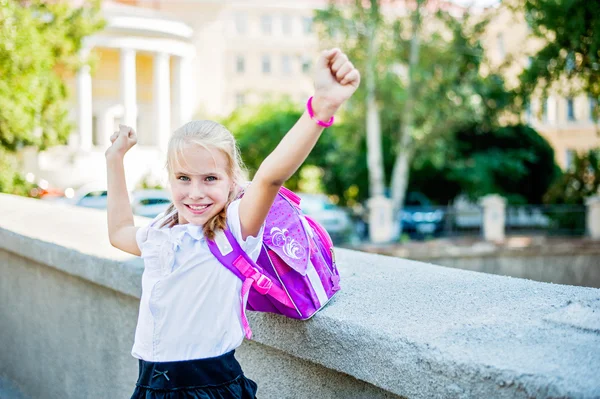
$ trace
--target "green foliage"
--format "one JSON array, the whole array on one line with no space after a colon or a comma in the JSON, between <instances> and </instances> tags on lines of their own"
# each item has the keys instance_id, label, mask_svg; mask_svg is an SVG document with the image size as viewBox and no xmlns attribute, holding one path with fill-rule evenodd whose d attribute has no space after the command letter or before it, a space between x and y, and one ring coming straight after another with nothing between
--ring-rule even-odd
<instances>
[{"instance_id":1,"label":"green foliage","mask_svg":"<svg viewBox=\"0 0 600 399\"><path fill-rule=\"evenodd\" d=\"M0 171L0 192L23 194L28 191L28 186L17 172L16 158L10 154L25 146L35 146L41 149L66 141L71 129L68 119L67 88L64 80L73 74L80 65L79 55L84 37L101 28L103 23L99 16L100 0L94 0L79 8L73 8L68 1L51 2L40 0L22 1L0 0L0 150L2 154L2 167Z\"/></svg>"},{"instance_id":2,"label":"green foliage","mask_svg":"<svg viewBox=\"0 0 600 399\"><path fill-rule=\"evenodd\" d=\"M575 153L573 162L569 169L553 184L544 197L544 202L550 204L558 204L581 205L585 203L585 199L591 196L600 194L600 149L591 150L586 153Z\"/></svg>"},{"instance_id":3,"label":"green foliage","mask_svg":"<svg viewBox=\"0 0 600 399\"><path fill-rule=\"evenodd\" d=\"M254 107L245 107L239 108L221 122L225 126L233 133L251 177L254 175L261 163L275 148L284 136L294 125L302 114L302 108L285 101L277 103L265 104ZM328 158L334 141L326 130L304 164L325 168L330 164ZM286 187L297 191L301 172L297 172L286 183Z\"/></svg>"},{"instance_id":4,"label":"green foliage","mask_svg":"<svg viewBox=\"0 0 600 399\"><path fill-rule=\"evenodd\" d=\"M600 149L575 154L572 165L550 188L544 196L544 202L553 205L561 205L567 211L561 212L547 213L552 221L551 227L555 229L560 234L568 233L577 234L585 231L586 222L586 218L583 206L586 199L591 196L600 194Z\"/></svg>"},{"instance_id":5,"label":"green foliage","mask_svg":"<svg viewBox=\"0 0 600 399\"><path fill-rule=\"evenodd\" d=\"M12 152L23 146L33 145L42 149L65 141L71 129L68 119L66 77L73 74L80 64L78 53L81 49L83 38L103 26L98 14L100 1L94 1L81 8L73 8L66 1L50 2L39 0L27 2L25 6L13 0L0 0L0 145Z\"/></svg>"},{"instance_id":6,"label":"green foliage","mask_svg":"<svg viewBox=\"0 0 600 399\"><path fill-rule=\"evenodd\" d=\"M600 2L587 0L526 0L523 5L527 22L531 28L534 35L545 40L545 46L534 56L530 67L521 74L522 89L525 96L530 95L539 84L546 91L554 81L555 83L565 77L571 81L571 89L589 94L595 98L600 98Z\"/></svg>"},{"instance_id":7,"label":"green foliage","mask_svg":"<svg viewBox=\"0 0 600 399\"><path fill-rule=\"evenodd\" d=\"M416 88L415 97L417 101L414 111L415 115L415 131L414 138L416 145L440 135L450 134L457 129L477 123L488 126L495 123L498 113L511 103L510 93L505 90L503 80L500 76L491 73L486 77L481 77L480 68L485 55L480 40L486 24L486 20L477 24L471 22L468 13L461 21L447 13L440 11L435 14L435 18L446 32L437 31L421 39L419 63L413 76ZM398 32L397 59L408 59L409 39L402 39L402 35ZM402 21L398 21L395 29L401 32Z\"/></svg>"},{"instance_id":8,"label":"green foliage","mask_svg":"<svg viewBox=\"0 0 600 399\"><path fill-rule=\"evenodd\" d=\"M554 151L547 141L534 130L527 126L517 125L488 130L479 126L474 126L454 132L452 140L441 140L419 150L412 165L410 190L422 192L436 202L446 204L460 193L464 193L473 199L495 192L508 198L509 203L521 203L540 204L543 196L560 172L554 160Z\"/></svg>"},{"instance_id":9,"label":"green foliage","mask_svg":"<svg viewBox=\"0 0 600 399\"><path fill-rule=\"evenodd\" d=\"M439 12L424 20L425 27L443 26L442 30L420 36L420 56L416 71L412 74L416 85L415 96L413 142L416 149L434 149L433 157L445 159L448 147L453 145L453 134L474 124L491 131L496 124L497 116L513 104L513 94L505 89L503 78L490 72L486 77L481 76L480 69L484 56L480 38L488 21L472 22L468 15L459 20L445 12ZM384 19L365 3L357 1L345 8L332 1L327 9L316 12L315 24L325 44L344 48L359 70L365 71L366 65L367 36L369 24L376 24L376 40L378 51L376 69L376 95L380 110L384 171L389 183L401 136L402 114L407 95L407 64L410 49L409 16L394 20ZM327 130L336 140L336 153L328 156L331 162L324 176L324 186L341 197L343 202L364 201L368 195L368 179L365 130L366 110L366 87L362 85L345 107L341 124ZM432 174L427 177L433 186L442 187L458 183L441 180L440 174ZM457 194L461 186L456 186L451 191Z\"/></svg>"},{"instance_id":10,"label":"green foliage","mask_svg":"<svg viewBox=\"0 0 600 399\"><path fill-rule=\"evenodd\" d=\"M155 189L160 190L165 188L162 182L154 176L149 173L145 175L141 179L136 186L136 189Z\"/></svg>"},{"instance_id":11,"label":"green foliage","mask_svg":"<svg viewBox=\"0 0 600 399\"><path fill-rule=\"evenodd\" d=\"M23 176L16 171L18 168L18 163L15 155L6 151L0 147L0 192L9 193L24 196L29 196L35 186L32 184L27 182Z\"/></svg>"}]
</instances>

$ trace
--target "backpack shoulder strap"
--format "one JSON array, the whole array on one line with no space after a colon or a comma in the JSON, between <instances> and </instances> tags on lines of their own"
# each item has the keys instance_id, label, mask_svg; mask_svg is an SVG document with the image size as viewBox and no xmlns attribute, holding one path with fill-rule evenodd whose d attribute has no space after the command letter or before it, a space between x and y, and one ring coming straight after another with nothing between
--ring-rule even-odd
<instances>
[{"instance_id":1,"label":"backpack shoulder strap","mask_svg":"<svg viewBox=\"0 0 600 399\"><path fill-rule=\"evenodd\" d=\"M211 253L226 267L245 283L250 284L257 292L263 295L269 295L281 303L291 308L295 308L285 291L278 286L273 284L272 280L263 273L261 268L254 262L242 248L231 232L227 229L216 234L215 240L207 240Z\"/></svg>"},{"instance_id":2,"label":"backpack shoulder strap","mask_svg":"<svg viewBox=\"0 0 600 399\"><path fill-rule=\"evenodd\" d=\"M220 262L239 278L243 281L246 277L234 266L234 262L241 256L243 257L245 253L231 232L227 228L227 230L216 232L214 240L207 240L208 245L211 252Z\"/></svg>"}]
</instances>

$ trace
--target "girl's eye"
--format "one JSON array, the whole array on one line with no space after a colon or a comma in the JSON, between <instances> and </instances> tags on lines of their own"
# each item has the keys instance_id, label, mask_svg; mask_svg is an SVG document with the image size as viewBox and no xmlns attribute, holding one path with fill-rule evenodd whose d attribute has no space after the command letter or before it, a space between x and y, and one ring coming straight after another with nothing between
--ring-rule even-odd
<instances>
[{"instance_id":1,"label":"girl's eye","mask_svg":"<svg viewBox=\"0 0 600 399\"><path fill-rule=\"evenodd\" d=\"M184 181L189 181L189 178L186 176L179 176L178 175L177 180Z\"/></svg>"},{"instance_id":2,"label":"girl's eye","mask_svg":"<svg viewBox=\"0 0 600 399\"><path fill-rule=\"evenodd\" d=\"M217 179L217 177L213 176L207 176L206 179L206 181L213 182L211 181L216 181Z\"/></svg>"}]
</instances>

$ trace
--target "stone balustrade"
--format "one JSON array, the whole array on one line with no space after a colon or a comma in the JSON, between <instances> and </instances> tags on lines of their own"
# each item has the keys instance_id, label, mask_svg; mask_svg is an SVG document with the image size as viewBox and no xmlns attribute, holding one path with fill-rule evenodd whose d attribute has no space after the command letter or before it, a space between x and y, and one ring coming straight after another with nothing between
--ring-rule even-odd
<instances>
[{"instance_id":1,"label":"stone balustrade","mask_svg":"<svg viewBox=\"0 0 600 399\"><path fill-rule=\"evenodd\" d=\"M600 289L552 284L443 267L425 263L340 249L337 254L343 289L326 308L308 321L297 321L274 315L251 313L249 317L255 340L244 343L236 353L248 376L258 382L260 398L600 398ZM48 399L129 398L137 377L137 362L130 355L137 315L143 262L111 247L108 243L105 212L64 206L0 194L0 378L11 381L26 397ZM142 225L147 219L136 219Z\"/></svg>"}]
</instances>

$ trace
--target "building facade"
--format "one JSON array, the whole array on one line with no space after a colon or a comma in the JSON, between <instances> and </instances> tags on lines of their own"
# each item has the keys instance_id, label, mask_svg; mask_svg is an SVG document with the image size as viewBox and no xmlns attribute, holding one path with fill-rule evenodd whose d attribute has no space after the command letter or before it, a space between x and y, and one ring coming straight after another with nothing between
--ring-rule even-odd
<instances>
[{"instance_id":1,"label":"building facade","mask_svg":"<svg viewBox=\"0 0 600 399\"><path fill-rule=\"evenodd\" d=\"M201 0L193 1L171 0L138 1L136 5L170 13L193 28L194 34L191 41L197 52L194 83L198 100L197 116L224 116L240 106L285 99L300 103L305 102L312 91L311 67L319 48L317 37L312 28L313 9L325 5L325 1L265 0L239 0L221 1Z\"/></svg>"},{"instance_id":2,"label":"building facade","mask_svg":"<svg viewBox=\"0 0 600 399\"><path fill-rule=\"evenodd\" d=\"M138 133L139 143L126 158L129 183L131 187L146 178L164 179L165 151L171 131L193 118L213 118L227 115L237 108L270 101L290 100L301 105L313 91L311 75L312 65L321 49L312 21L314 11L327 5L327 0L105 0L102 6L107 28L88 38L82 57L93 57L92 67L83 67L72 80L74 133L67 147L56 147L42 153L28 152L24 154L25 171L59 188L76 187L92 181L105 181L104 151L108 147L110 135L123 123L135 127ZM524 113L524 119L544 136L554 147L558 164L565 169L575 152L600 147L599 125L592 120L593 100L584 95L568 97L556 91L547 98L534 98ZM484 41L491 69L503 65L509 85L517 85L518 75L543 43L531 38L523 16L515 15L505 8L499 8L489 26ZM406 9L401 5L384 11L400 15Z\"/></svg>"},{"instance_id":3,"label":"building facade","mask_svg":"<svg viewBox=\"0 0 600 399\"><path fill-rule=\"evenodd\" d=\"M523 119L549 142L554 149L557 163L563 169L568 168L575 152L582 152L595 148L600 148L600 125L593 117L593 109L597 100L584 93L570 94L572 86L563 82L555 85L547 97L534 96L529 104L523 111ZM502 67L509 87L515 87L518 83L518 75L533 62L537 62L534 55L543 47L543 40L531 36L531 32L522 14L514 13L506 5L492 10L493 16L486 33L484 44L491 68Z\"/></svg>"},{"instance_id":4,"label":"building facade","mask_svg":"<svg viewBox=\"0 0 600 399\"><path fill-rule=\"evenodd\" d=\"M88 182L105 182L104 152L110 143L109 138L121 123L134 127L138 134L138 145L126 156L126 169L130 188L147 178L164 183L164 169L166 148L171 131L194 118L213 118L227 115L238 107L285 99L302 104L312 93L311 68L318 51L318 42L312 27L313 9L323 2L284 0L277 1L151 0L129 0L113 1L105 0L101 9L108 25L104 30L88 38L81 56L93 59L92 66L82 68L70 83L73 100L72 110L76 128L67 146L54 147L42 153L26 150L24 157L24 170L58 188L78 187Z\"/></svg>"}]
</instances>

